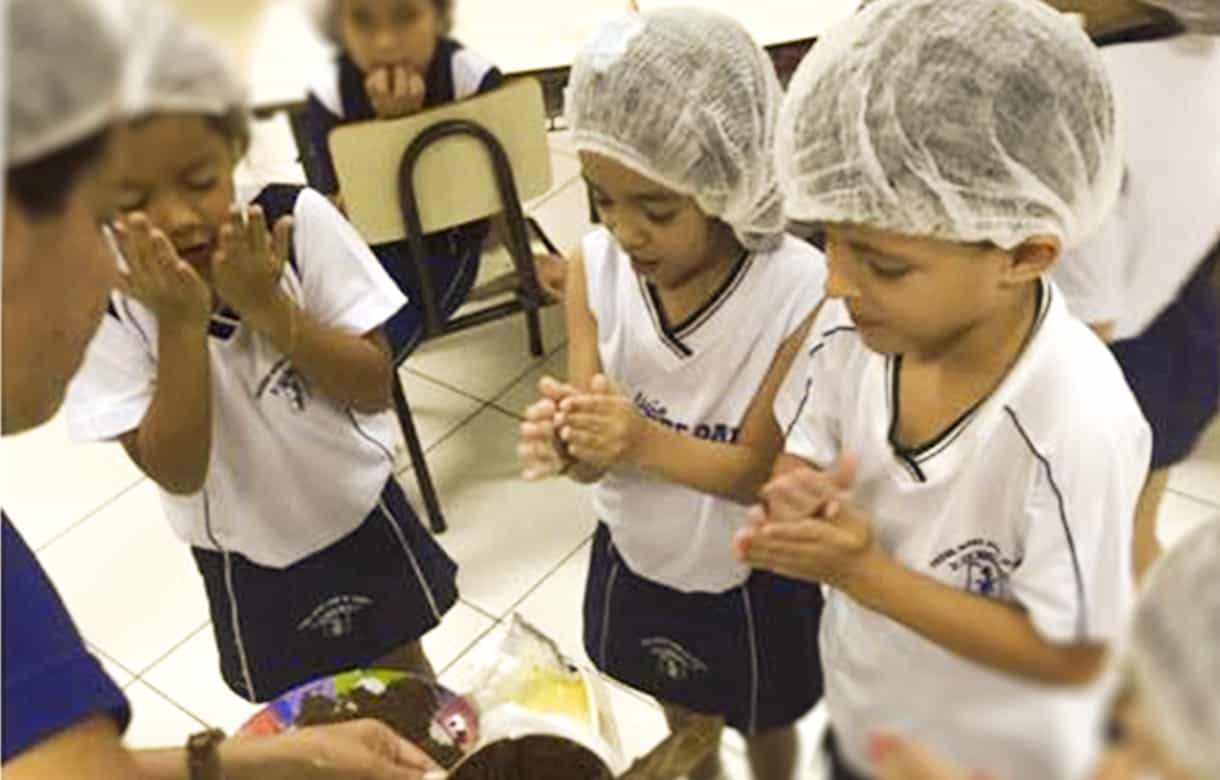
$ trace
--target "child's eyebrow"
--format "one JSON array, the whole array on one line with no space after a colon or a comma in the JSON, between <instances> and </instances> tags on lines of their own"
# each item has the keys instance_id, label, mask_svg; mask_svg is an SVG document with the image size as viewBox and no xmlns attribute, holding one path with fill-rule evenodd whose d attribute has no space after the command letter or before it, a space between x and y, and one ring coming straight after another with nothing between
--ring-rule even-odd
<instances>
[{"instance_id":1,"label":"child's eyebrow","mask_svg":"<svg viewBox=\"0 0 1220 780\"><path fill-rule=\"evenodd\" d=\"M627 199L634 202L651 204L660 203L668 203L681 199L681 196L673 192L658 190L653 190L630 194ZM582 177L591 190L596 194L604 195L605 191L587 176Z\"/></svg>"}]
</instances>

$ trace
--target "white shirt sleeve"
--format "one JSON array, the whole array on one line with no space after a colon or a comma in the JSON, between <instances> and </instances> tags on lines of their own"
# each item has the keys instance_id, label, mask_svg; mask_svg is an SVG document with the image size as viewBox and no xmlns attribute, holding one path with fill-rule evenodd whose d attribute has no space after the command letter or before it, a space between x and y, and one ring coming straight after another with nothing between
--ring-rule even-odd
<instances>
[{"instance_id":1,"label":"white shirt sleeve","mask_svg":"<svg viewBox=\"0 0 1220 780\"><path fill-rule=\"evenodd\" d=\"M1130 412L1093 413L1094 424L1083 431L1077 426L1055 444L1054 452L1037 452L1039 466L1027 506L1028 526L1023 559L1012 575L1013 595L1029 614L1040 635L1053 642L1111 641L1121 636L1134 596L1131 550L1135 510L1148 470L1151 452L1151 431L1132 401Z\"/></svg>"},{"instance_id":2,"label":"white shirt sleeve","mask_svg":"<svg viewBox=\"0 0 1220 780\"><path fill-rule=\"evenodd\" d=\"M1124 238L1124 221L1117 209L1107 221L1099 233L1087 244L1064 254L1054 268L1052 274L1054 281L1064 294L1070 311L1074 316L1087 324L1117 322L1124 317L1124 283L1126 242Z\"/></svg>"},{"instance_id":3,"label":"white shirt sleeve","mask_svg":"<svg viewBox=\"0 0 1220 780\"><path fill-rule=\"evenodd\" d=\"M302 284L305 309L322 323L362 334L368 333L380 327L407 303L406 297L379 263L375 255L356 230L326 198L311 189L301 191L295 208L294 247Z\"/></svg>"},{"instance_id":4,"label":"white shirt sleeve","mask_svg":"<svg viewBox=\"0 0 1220 780\"><path fill-rule=\"evenodd\" d=\"M455 53L452 60L452 71L455 99L460 101L468 98L478 93L480 87L490 71L495 67L490 61L469 49L463 48Z\"/></svg>"},{"instance_id":5,"label":"white shirt sleeve","mask_svg":"<svg viewBox=\"0 0 1220 780\"><path fill-rule=\"evenodd\" d=\"M156 375L156 361L148 337L128 315L137 304L127 301L117 294L112 295L115 311L123 312L123 320L110 313L106 314L87 352L81 368L70 385L65 402L65 412L70 436L78 441L90 442L111 440L138 428L153 399Z\"/></svg>"},{"instance_id":6,"label":"white shirt sleeve","mask_svg":"<svg viewBox=\"0 0 1220 780\"><path fill-rule=\"evenodd\" d=\"M815 321L805 344L777 393L773 407L776 420L785 436L785 451L820 467L829 467L838 456L841 448L839 402L842 368L843 347L847 345L840 330L851 323L841 304L835 301L827 301Z\"/></svg>"}]
</instances>

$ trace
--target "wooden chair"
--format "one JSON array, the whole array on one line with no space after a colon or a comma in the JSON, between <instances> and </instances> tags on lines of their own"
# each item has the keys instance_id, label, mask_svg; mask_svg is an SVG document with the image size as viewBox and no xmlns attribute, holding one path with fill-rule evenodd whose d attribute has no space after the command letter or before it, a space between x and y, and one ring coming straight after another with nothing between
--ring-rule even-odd
<instances>
[{"instance_id":1,"label":"wooden chair","mask_svg":"<svg viewBox=\"0 0 1220 780\"><path fill-rule=\"evenodd\" d=\"M534 273L530 236L535 234L550 252L558 252L537 224L525 216L521 202L547 193L553 181L542 90L534 79L517 79L487 94L397 120L356 123L338 127L330 133L330 148L349 219L370 245L406 240L422 289L423 341L518 314L525 314L531 354L541 357L543 348L539 311L546 301ZM506 243L519 284L512 300L445 321L425 262L424 236L503 213L507 227ZM397 370L394 387L395 405L432 528L438 534L447 527ZM399 367L407 355L397 358Z\"/></svg>"}]
</instances>

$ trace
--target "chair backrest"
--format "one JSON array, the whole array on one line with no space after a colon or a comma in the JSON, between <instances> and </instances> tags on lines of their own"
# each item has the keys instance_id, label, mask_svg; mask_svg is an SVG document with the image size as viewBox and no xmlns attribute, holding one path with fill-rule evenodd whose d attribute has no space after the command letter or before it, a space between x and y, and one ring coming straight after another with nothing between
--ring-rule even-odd
<instances>
[{"instance_id":1,"label":"chair backrest","mask_svg":"<svg viewBox=\"0 0 1220 780\"><path fill-rule=\"evenodd\" d=\"M522 202L540 196L551 188L552 174L541 85L533 79L515 79L491 92L397 120L364 122L336 127L328 140L349 219L370 245L405 239L406 233L399 195L399 167L405 151L418 136L430 127L451 120L469 120L489 131L504 147ZM415 169L414 182L423 231L428 234L493 215L504 209L491 160L481 144L472 137L458 136L438 140L423 153Z\"/></svg>"}]
</instances>

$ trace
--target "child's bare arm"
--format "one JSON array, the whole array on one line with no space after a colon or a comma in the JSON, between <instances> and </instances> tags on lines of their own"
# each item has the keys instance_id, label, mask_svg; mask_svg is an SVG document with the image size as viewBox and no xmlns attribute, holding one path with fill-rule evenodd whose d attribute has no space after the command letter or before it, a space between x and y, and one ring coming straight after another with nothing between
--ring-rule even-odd
<instances>
[{"instance_id":1,"label":"child's bare arm","mask_svg":"<svg viewBox=\"0 0 1220 780\"><path fill-rule=\"evenodd\" d=\"M1048 641L1039 634L1029 616L1017 606L978 596L943 584L929 577L906 568L887 556L881 556L851 577L845 590L853 599L902 624L948 650L977 663L1036 682L1053 685L1082 685L1091 681L1101 672L1107 649L1105 644L1093 642L1059 644Z\"/></svg>"},{"instance_id":2,"label":"child's bare arm","mask_svg":"<svg viewBox=\"0 0 1220 780\"><path fill-rule=\"evenodd\" d=\"M568 277L564 304L568 343L568 384L580 391L589 390L593 376L602 373L598 341L598 326L589 306L583 252L578 249L568 255Z\"/></svg>"},{"instance_id":3,"label":"child's bare arm","mask_svg":"<svg viewBox=\"0 0 1220 780\"><path fill-rule=\"evenodd\" d=\"M583 253L579 248L569 253L568 272L564 302L566 325L568 336L568 385L578 390L589 390L593 377L602 372L598 342L597 324L589 307ZM605 473L606 469L579 461L571 464L565 474L570 478L585 485L597 482Z\"/></svg>"},{"instance_id":4,"label":"child's bare arm","mask_svg":"<svg viewBox=\"0 0 1220 780\"><path fill-rule=\"evenodd\" d=\"M965 592L909 569L888 555L875 541L871 519L848 501L843 501L833 517L809 518L801 521L764 523L752 529L744 545L746 562L791 578L828 584L864 606L886 616L952 652L981 665L1044 684L1071 685L1088 683L1100 671L1107 647L1097 642L1056 643L1041 637L1028 614L1015 605ZM800 503L809 497L806 481L798 468L767 485L768 500Z\"/></svg>"},{"instance_id":5,"label":"child's bare arm","mask_svg":"<svg viewBox=\"0 0 1220 780\"><path fill-rule=\"evenodd\" d=\"M143 214L133 214L113 227L128 267L119 284L124 294L139 301L157 317L158 357L154 394L138 428L118 437L130 457L147 476L171 494L190 495L201 489L206 480L211 451L212 417L210 360L207 338L213 293L191 267L179 258L167 236L152 226Z\"/></svg>"},{"instance_id":6,"label":"child's bare arm","mask_svg":"<svg viewBox=\"0 0 1220 780\"><path fill-rule=\"evenodd\" d=\"M268 307L251 318L252 325L280 351L289 357L294 365L322 394L343 405L366 414L379 412L390 407L393 372L393 363L389 345L380 330L363 335L346 331L317 321L286 295L280 293Z\"/></svg>"},{"instance_id":7,"label":"child's bare arm","mask_svg":"<svg viewBox=\"0 0 1220 780\"><path fill-rule=\"evenodd\" d=\"M213 262L213 278L218 294L241 313L244 322L270 341L322 394L343 405L364 413L376 413L389 407L391 400L392 361L389 348L379 329L366 334L354 333L317 321L283 290L280 279L293 239L293 219L286 217L279 220L270 235L261 207L253 207L244 218L236 208L221 231L221 248Z\"/></svg>"},{"instance_id":8,"label":"child's bare arm","mask_svg":"<svg viewBox=\"0 0 1220 780\"><path fill-rule=\"evenodd\" d=\"M212 398L210 364L206 328L184 328L163 319L158 323L159 352L156 387L151 403L138 428L119 438L129 456L147 476L168 492L179 495L189 495L198 492L206 482L211 453L212 433Z\"/></svg>"},{"instance_id":9,"label":"child's bare arm","mask_svg":"<svg viewBox=\"0 0 1220 780\"><path fill-rule=\"evenodd\" d=\"M571 399L558 420L562 433L574 457L609 466L628 465L645 470L669 481L745 504L754 502L782 448L783 434L771 413L775 397L805 339L813 319L812 314L785 342L777 354L746 414L736 442L717 442L702 440L673 430L642 415L630 399L622 396L583 396Z\"/></svg>"}]
</instances>

